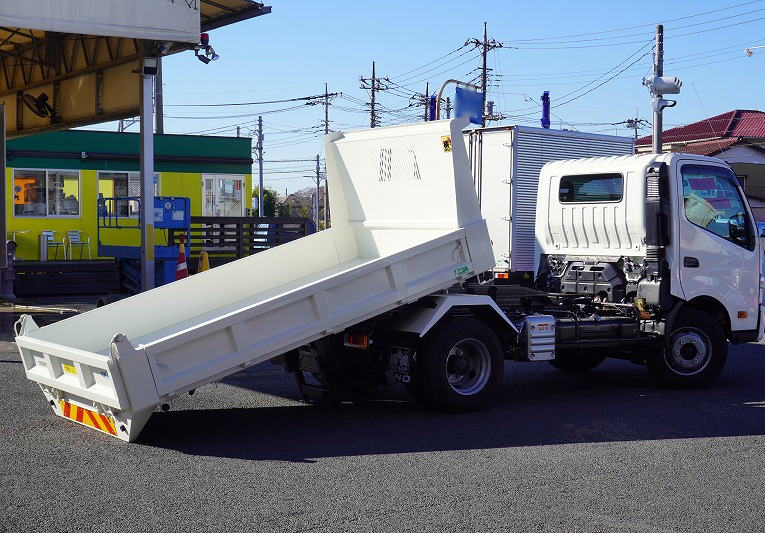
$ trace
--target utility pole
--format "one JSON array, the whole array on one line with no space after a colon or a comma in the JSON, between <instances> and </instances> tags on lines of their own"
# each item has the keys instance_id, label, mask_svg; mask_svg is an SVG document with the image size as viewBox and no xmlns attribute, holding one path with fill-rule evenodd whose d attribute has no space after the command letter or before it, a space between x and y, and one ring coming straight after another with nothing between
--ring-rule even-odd
<instances>
[{"instance_id":1,"label":"utility pole","mask_svg":"<svg viewBox=\"0 0 765 533\"><path fill-rule=\"evenodd\" d=\"M324 108L325 115L324 116L324 132L326 136L329 132L329 121L328 117L329 99L328 88L327 83L325 83ZM329 193L328 189L328 185L326 177L326 168L325 171L324 196L324 225L326 230L328 227L328 197Z\"/></svg>"},{"instance_id":2,"label":"utility pole","mask_svg":"<svg viewBox=\"0 0 765 533\"><path fill-rule=\"evenodd\" d=\"M379 126L379 120L377 115L376 102L376 95L377 91L386 90L389 88L381 82L384 81L391 82L388 78L376 78L375 62L373 60L372 65L372 75L370 79L360 77L360 89L370 90L370 97L371 101L370 106L370 127L373 128Z\"/></svg>"},{"instance_id":3,"label":"utility pole","mask_svg":"<svg viewBox=\"0 0 765 533\"><path fill-rule=\"evenodd\" d=\"M316 156L316 173L315 177L316 181L316 200L315 204L316 214L316 230L319 231L320 211L320 156L318 153Z\"/></svg>"},{"instance_id":4,"label":"utility pole","mask_svg":"<svg viewBox=\"0 0 765 533\"><path fill-rule=\"evenodd\" d=\"M163 92L162 69L162 58L158 56L157 73L155 77L155 84L154 88L155 94L155 108L156 116L155 120L156 126L156 134L164 134L164 117Z\"/></svg>"},{"instance_id":5,"label":"utility pole","mask_svg":"<svg viewBox=\"0 0 765 533\"><path fill-rule=\"evenodd\" d=\"M324 224L324 228L328 230L329 216L328 191L328 182L326 174L326 162L325 160L324 177L324 211L323 216Z\"/></svg>"},{"instance_id":6,"label":"utility pole","mask_svg":"<svg viewBox=\"0 0 765 533\"><path fill-rule=\"evenodd\" d=\"M375 98L376 94L376 82L375 63L373 60L372 67L371 92L371 102L370 123L370 127L372 128L376 127L377 121L375 104L376 104Z\"/></svg>"},{"instance_id":7,"label":"utility pole","mask_svg":"<svg viewBox=\"0 0 765 533\"><path fill-rule=\"evenodd\" d=\"M661 106L654 105L653 118L652 153L661 153L663 144L662 139L663 128L662 119L662 110ZM663 76L663 25L657 25L656 30L656 50L654 56L654 76L659 78Z\"/></svg>"},{"instance_id":8,"label":"utility pole","mask_svg":"<svg viewBox=\"0 0 765 533\"><path fill-rule=\"evenodd\" d=\"M652 76L644 78L643 85L647 86L652 97L653 121L652 144L652 153L661 153L663 146L663 110L667 107L673 107L678 103L674 100L666 100L662 97L667 94L679 94L683 82L676 77L665 77L663 71L663 25L657 25L656 29L654 61L654 72Z\"/></svg>"},{"instance_id":9,"label":"utility pole","mask_svg":"<svg viewBox=\"0 0 765 533\"><path fill-rule=\"evenodd\" d=\"M446 118L448 119L452 118L450 116L452 107L451 104L450 97L447 97L446 100Z\"/></svg>"},{"instance_id":10,"label":"utility pole","mask_svg":"<svg viewBox=\"0 0 765 533\"><path fill-rule=\"evenodd\" d=\"M486 122L487 114L486 110L488 89L488 72L494 69L487 68L487 58L488 52L494 49L503 47L503 44L493 39L489 40L487 32L487 23L484 21L484 32L482 40L476 39L469 39L465 44L472 44L476 47L482 47L482 53L481 82L480 86L483 93L484 103L484 111L482 114L482 127L486 127Z\"/></svg>"},{"instance_id":11,"label":"utility pole","mask_svg":"<svg viewBox=\"0 0 765 533\"><path fill-rule=\"evenodd\" d=\"M426 123L428 121L429 99L429 82L426 82L426 86L425 91L423 98L423 104L424 110L423 115L423 119Z\"/></svg>"},{"instance_id":12,"label":"utility pole","mask_svg":"<svg viewBox=\"0 0 765 533\"><path fill-rule=\"evenodd\" d=\"M631 118L624 120L625 127L634 129L634 139L637 140L638 138L638 130L640 125L643 121L637 117L635 118Z\"/></svg>"},{"instance_id":13,"label":"utility pole","mask_svg":"<svg viewBox=\"0 0 765 533\"><path fill-rule=\"evenodd\" d=\"M640 123L640 119L636 118L634 119L628 119L627 121L627 125L628 129L630 127L634 129L634 139L637 140L638 138L638 131Z\"/></svg>"},{"instance_id":14,"label":"utility pole","mask_svg":"<svg viewBox=\"0 0 765 533\"><path fill-rule=\"evenodd\" d=\"M325 135L329 133L329 121L328 117L329 101L328 85L325 82L324 105L324 131Z\"/></svg>"},{"instance_id":15,"label":"utility pole","mask_svg":"<svg viewBox=\"0 0 765 533\"><path fill-rule=\"evenodd\" d=\"M263 177L263 139L264 139L262 131L262 116L259 116L258 121L258 137L257 148L258 156L259 178L258 205L258 217L264 217L264 200Z\"/></svg>"}]
</instances>

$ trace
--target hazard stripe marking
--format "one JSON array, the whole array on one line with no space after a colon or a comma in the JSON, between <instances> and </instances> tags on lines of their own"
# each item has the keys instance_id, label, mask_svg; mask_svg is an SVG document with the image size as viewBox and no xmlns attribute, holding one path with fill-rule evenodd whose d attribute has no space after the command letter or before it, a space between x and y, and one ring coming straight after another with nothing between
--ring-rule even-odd
<instances>
[{"instance_id":1,"label":"hazard stripe marking","mask_svg":"<svg viewBox=\"0 0 765 533\"><path fill-rule=\"evenodd\" d=\"M107 431L108 432L113 435L116 435L116 429L113 421L109 418L102 414L98 415L101 417L103 424Z\"/></svg>"},{"instance_id":2,"label":"hazard stripe marking","mask_svg":"<svg viewBox=\"0 0 765 533\"><path fill-rule=\"evenodd\" d=\"M83 408L65 401L60 400L62 415L67 418L97 430L116 436L117 434L115 424L112 418L89 409Z\"/></svg>"},{"instance_id":3,"label":"hazard stripe marking","mask_svg":"<svg viewBox=\"0 0 765 533\"><path fill-rule=\"evenodd\" d=\"M103 431L103 429L100 425L98 418L98 417L95 413L91 411L87 411L86 414L90 420L89 425L91 425L95 428L99 430Z\"/></svg>"}]
</instances>

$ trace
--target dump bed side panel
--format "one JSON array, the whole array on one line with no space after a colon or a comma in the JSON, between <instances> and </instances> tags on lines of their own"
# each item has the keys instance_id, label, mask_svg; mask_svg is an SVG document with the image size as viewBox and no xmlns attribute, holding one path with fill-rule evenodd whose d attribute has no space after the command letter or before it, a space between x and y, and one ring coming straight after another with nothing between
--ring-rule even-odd
<instances>
[{"instance_id":1,"label":"dump bed side panel","mask_svg":"<svg viewBox=\"0 0 765 533\"><path fill-rule=\"evenodd\" d=\"M246 312L238 313L147 346L146 350L159 395L170 397L212 380L237 371L391 309L453 284L461 278L474 273L463 231L458 230L430 242L383 259L372 260L291 293L253 307Z\"/></svg>"}]
</instances>

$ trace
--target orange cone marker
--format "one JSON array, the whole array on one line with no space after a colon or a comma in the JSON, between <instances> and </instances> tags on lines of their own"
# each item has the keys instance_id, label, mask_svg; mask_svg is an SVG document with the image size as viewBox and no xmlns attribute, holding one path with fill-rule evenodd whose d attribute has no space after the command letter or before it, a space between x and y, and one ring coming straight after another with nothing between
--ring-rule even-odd
<instances>
[{"instance_id":1,"label":"orange cone marker","mask_svg":"<svg viewBox=\"0 0 765 533\"><path fill-rule=\"evenodd\" d=\"M186 262L184 240L184 235L179 237L180 244L178 261L176 269L176 280L182 279L188 277L188 267Z\"/></svg>"}]
</instances>

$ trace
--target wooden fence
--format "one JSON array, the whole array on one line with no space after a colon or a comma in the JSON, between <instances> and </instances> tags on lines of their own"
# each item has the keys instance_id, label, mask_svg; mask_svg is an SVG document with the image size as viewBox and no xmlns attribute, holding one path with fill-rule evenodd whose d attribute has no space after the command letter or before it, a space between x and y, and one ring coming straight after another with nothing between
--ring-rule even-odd
<instances>
[{"instance_id":1,"label":"wooden fence","mask_svg":"<svg viewBox=\"0 0 765 533\"><path fill-rule=\"evenodd\" d=\"M188 265L192 271L196 271L196 264L201 251L207 251L212 266L223 264L297 239L314 232L314 224L309 219L297 218L273 218L192 216L189 242L191 254ZM169 238L171 245L178 242L179 230L169 230Z\"/></svg>"}]
</instances>

